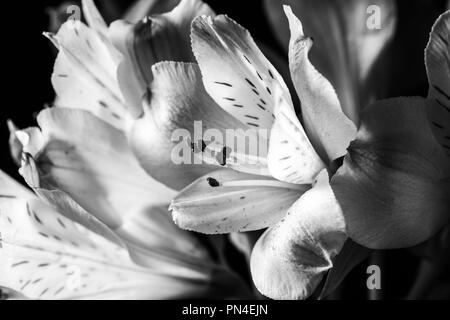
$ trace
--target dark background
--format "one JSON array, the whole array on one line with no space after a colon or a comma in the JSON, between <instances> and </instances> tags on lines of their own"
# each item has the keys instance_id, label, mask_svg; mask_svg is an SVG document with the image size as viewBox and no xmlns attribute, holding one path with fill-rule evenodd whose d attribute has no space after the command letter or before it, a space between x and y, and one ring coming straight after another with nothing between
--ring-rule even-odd
<instances>
[{"instance_id":1,"label":"dark background","mask_svg":"<svg viewBox=\"0 0 450 320\"><path fill-rule=\"evenodd\" d=\"M46 8L58 6L63 1L4 1L1 11L2 32L1 37L2 85L0 115L0 168L18 179L17 168L9 157L8 140L9 135L5 120L11 118L19 128L35 125L34 116L44 105L52 101L54 93L50 82L55 52L48 40L42 36L42 31L49 30L49 17L46 13ZM426 95L427 83L423 59L423 51L428 40L428 35L434 21L444 10L446 0L398 0L399 22L396 36L388 49L395 57L391 62L389 68L390 76L388 80L392 89L387 95L392 96ZM419 284L424 275L423 271L418 277L419 266L426 269L425 277L430 277L439 284L439 289L413 294L414 298L448 298L448 277L445 272L447 264L433 265L421 263L410 250L393 250L380 252L354 270L337 293L336 297L343 298L364 299L368 296L365 283L367 276L365 271L370 260L381 264L383 288L379 298L405 298L415 282ZM249 29L254 37L282 53L266 21L260 0L211 0L207 1L217 13L225 13ZM130 1L119 0L114 2L117 9L113 10L106 6L108 21L119 18L119 12L127 7ZM410 80L407 84L400 80L405 78Z\"/></svg>"}]
</instances>

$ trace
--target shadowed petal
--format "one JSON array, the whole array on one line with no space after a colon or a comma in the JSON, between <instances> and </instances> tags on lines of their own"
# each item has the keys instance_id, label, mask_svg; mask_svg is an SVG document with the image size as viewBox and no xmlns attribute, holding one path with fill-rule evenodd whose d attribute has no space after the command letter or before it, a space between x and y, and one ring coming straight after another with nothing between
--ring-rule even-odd
<instances>
[{"instance_id":1,"label":"shadowed petal","mask_svg":"<svg viewBox=\"0 0 450 320\"><path fill-rule=\"evenodd\" d=\"M355 140L351 144L343 165L332 179L332 188L344 212L349 236L355 241L369 248L380 249L412 246L426 240L438 231L448 221L450 205L448 196L449 188L448 178L450 173L448 159L432 134L426 115L426 109L435 102L426 99L415 97L413 98L398 98L380 101L368 107L362 114L362 123Z\"/></svg>"},{"instance_id":2,"label":"shadowed petal","mask_svg":"<svg viewBox=\"0 0 450 320\"><path fill-rule=\"evenodd\" d=\"M129 22L133 23L137 23L143 19L147 16L158 14L162 14L171 10L181 1L179 0L139 0L134 2L124 15L122 19Z\"/></svg>"},{"instance_id":3,"label":"shadowed petal","mask_svg":"<svg viewBox=\"0 0 450 320\"><path fill-rule=\"evenodd\" d=\"M107 37L108 31L108 27L105 21L96 6L94 2L94 0L82 0L82 5L83 13L89 27L93 29L100 34L105 37Z\"/></svg>"},{"instance_id":4,"label":"shadowed petal","mask_svg":"<svg viewBox=\"0 0 450 320\"><path fill-rule=\"evenodd\" d=\"M211 234L250 231L264 228L273 225L283 217L287 209L302 193L309 189L309 185L295 185L281 182L266 177L241 173L231 170L214 171L200 178L178 194L172 202L170 209L173 213L173 218L177 225L184 229Z\"/></svg>"},{"instance_id":5,"label":"shadowed petal","mask_svg":"<svg viewBox=\"0 0 450 320\"><path fill-rule=\"evenodd\" d=\"M115 231L121 238L129 248L130 254L134 262L140 265L151 268L157 268L161 270L165 268L172 268L175 270L179 267L178 275L195 273L206 267L213 267L211 258L206 250L200 242L190 233L180 229L173 222L170 213L167 209L168 205L156 207L148 207L125 218L123 224Z\"/></svg>"},{"instance_id":6,"label":"shadowed petal","mask_svg":"<svg viewBox=\"0 0 450 320\"><path fill-rule=\"evenodd\" d=\"M251 273L256 287L264 295L273 299L304 299L312 294L324 275L333 265L333 260L340 251L346 239L344 218L340 207L329 184L327 171L323 170L318 176L317 181L311 190L307 191L299 200L292 205L287 214L279 223L268 229L258 240L253 250L251 258Z\"/></svg>"},{"instance_id":7,"label":"shadowed petal","mask_svg":"<svg viewBox=\"0 0 450 320\"><path fill-rule=\"evenodd\" d=\"M389 0L325 0L321 1L309 0L265 0L266 12L276 34L284 48L288 48L289 40L289 28L284 18L282 4L290 5L295 13L303 23L305 29L305 33L315 39L315 48L310 55L313 64L333 85L336 90L344 112L352 121L358 122L358 115L361 109L367 105L376 93L374 89L385 83L377 79L371 79L375 70L374 65L379 59L386 46L393 37L396 25L396 2Z\"/></svg>"},{"instance_id":8,"label":"shadowed petal","mask_svg":"<svg viewBox=\"0 0 450 320\"><path fill-rule=\"evenodd\" d=\"M429 98L435 102L435 104L429 104L427 111L430 121L432 130L441 145L444 149L446 153L450 156L450 12L447 12L440 16L433 27L428 45L425 51L425 59L429 83Z\"/></svg>"},{"instance_id":9,"label":"shadowed petal","mask_svg":"<svg viewBox=\"0 0 450 320\"><path fill-rule=\"evenodd\" d=\"M109 35L124 56L118 68L117 74L120 86L128 103L141 110L136 116L142 113L142 101L153 79L151 69L152 65L161 61L171 61L194 62L194 57L191 50L189 33L192 20L196 17L202 15L215 15L211 8L200 0L182 0L172 11L159 15L147 17L135 24L120 20L111 24Z\"/></svg>"},{"instance_id":10,"label":"shadowed petal","mask_svg":"<svg viewBox=\"0 0 450 320\"><path fill-rule=\"evenodd\" d=\"M251 253L255 244L264 231L264 229L258 230L247 232L234 232L229 234L229 239L232 244L246 257L247 261L250 261Z\"/></svg>"},{"instance_id":11,"label":"shadowed petal","mask_svg":"<svg viewBox=\"0 0 450 320\"><path fill-rule=\"evenodd\" d=\"M292 79L298 95L301 101L303 122L309 138L311 142L325 161L330 162L345 155L347 147L356 135L356 126L347 117L342 111L340 103L332 85L318 72L310 62L308 58L308 53L312 45L312 40L304 36L301 21L292 13L291 7L285 6L285 12L290 24L291 36L289 48L289 60Z\"/></svg>"},{"instance_id":12,"label":"shadowed petal","mask_svg":"<svg viewBox=\"0 0 450 320\"><path fill-rule=\"evenodd\" d=\"M328 273L325 280L320 293L319 299L325 298L336 290L339 286L345 279L349 272L363 261L369 257L372 252L373 251L365 247L359 245L353 241L349 238L347 238L340 252L335 258L333 262L333 267Z\"/></svg>"},{"instance_id":13,"label":"shadowed petal","mask_svg":"<svg viewBox=\"0 0 450 320\"><path fill-rule=\"evenodd\" d=\"M175 225L170 214L167 209L167 205L156 207L151 207L125 218L122 226L115 231L121 238L127 246L132 260L139 265L161 271L165 274L182 279L198 279L197 291L208 281L208 291L193 292L194 296L203 295L203 297L230 298L251 297L245 284L232 270L225 266L214 262L205 246L193 233L185 231ZM188 281L185 285L189 286Z\"/></svg>"}]
</instances>

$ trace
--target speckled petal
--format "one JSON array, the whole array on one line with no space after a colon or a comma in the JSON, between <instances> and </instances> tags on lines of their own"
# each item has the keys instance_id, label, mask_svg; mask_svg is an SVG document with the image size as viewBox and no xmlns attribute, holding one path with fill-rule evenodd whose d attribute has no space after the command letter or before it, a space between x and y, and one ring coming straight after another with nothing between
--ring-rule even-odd
<instances>
[{"instance_id":1,"label":"speckled petal","mask_svg":"<svg viewBox=\"0 0 450 320\"><path fill-rule=\"evenodd\" d=\"M298 185L281 182L266 177L241 173L231 170L223 170L213 172L200 178L178 194L172 202L171 208L174 220L181 228L209 234L218 234L256 230L270 226L276 223L285 215L286 211L293 202L311 186L305 185Z\"/></svg>"},{"instance_id":2,"label":"speckled petal","mask_svg":"<svg viewBox=\"0 0 450 320\"><path fill-rule=\"evenodd\" d=\"M60 49L55 62L52 78L52 83L57 96L54 104L58 107L88 110L100 118L119 129L126 131L130 127L132 110L125 103L116 75L120 54L107 39L85 25L79 21L69 21L64 23L56 35L46 34L49 39Z\"/></svg>"}]
</instances>

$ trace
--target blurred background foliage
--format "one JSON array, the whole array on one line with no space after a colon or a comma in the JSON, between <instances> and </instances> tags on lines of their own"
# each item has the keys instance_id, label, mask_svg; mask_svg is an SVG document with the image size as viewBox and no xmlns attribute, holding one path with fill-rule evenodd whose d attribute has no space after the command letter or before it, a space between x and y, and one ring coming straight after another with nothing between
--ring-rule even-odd
<instances>
[{"instance_id":1,"label":"blurred background foliage","mask_svg":"<svg viewBox=\"0 0 450 320\"><path fill-rule=\"evenodd\" d=\"M67 4L77 4L77 1L40 0L23 2L13 1L5 3L2 12L2 78L3 84L0 123L1 147L0 168L20 180L16 167L9 156L8 141L9 135L5 119L12 119L20 129L35 124L35 115L46 104L51 103L54 94L50 81L56 51L42 35L42 31L55 31L59 22L67 19L66 8ZM429 242L415 248L375 252L353 270L342 284L329 298L336 299L450 299L450 266L449 233L447 228ZM428 87L425 70L423 53L432 26L436 18L446 9L446 0L392 0L398 3L398 25L394 39L387 49L386 54L390 55L389 66L384 72L388 72L386 97L419 95L426 96ZM218 13L225 13L247 28L257 40L281 55L285 52L279 45L265 15L262 0L205 0ZM128 10L132 0L97 0L100 9L108 22L119 18ZM368 291L366 285L367 274L366 269L369 264L378 264L381 268L382 290ZM245 273L245 267L236 260L236 268ZM241 257L230 250L232 256L238 261ZM160 0L168 2L175 0Z\"/></svg>"}]
</instances>

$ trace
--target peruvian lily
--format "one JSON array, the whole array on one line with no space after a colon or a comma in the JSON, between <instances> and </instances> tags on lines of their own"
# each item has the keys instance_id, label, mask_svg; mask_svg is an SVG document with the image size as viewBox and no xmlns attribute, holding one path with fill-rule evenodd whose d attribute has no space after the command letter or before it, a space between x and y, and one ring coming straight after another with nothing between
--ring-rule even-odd
<instances>
[{"instance_id":1,"label":"peruvian lily","mask_svg":"<svg viewBox=\"0 0 450 320\"><path fill-rule=\"evenodd\" d=\"M183 0L171 11L164 14L147 17L135 24L120 20L114 22L108 27L95 6L92 0L83 0L83 11L89 27L78 21L67 21L55 35L47 34L59 50L54 69L52 81L57 97L54 106L60 108L85 109L124 133L124 137L140 129L140 124L134 120L143 116L143 103L154 100L147 89L152 83L151 66L158 61L167 60L190 62L195 60L190 47L189 27L193 19L199 15L214 15L213 11L205 4L199 0ZM152 177L170 187L180 189L194 180L199 174L195 172L194 177L185 180L177 178L187 169L171 165L169 152L164 152L164 146L155 145L148 153L136 152L137 158L147 172L152 172ZM150 134L140 135L161 142L158 138L160 129L158 124L165 119L155 119L151 123L147 123L143 129ZM169 170L150 170L163 165ZM145 139L141 142L150 147L152 142ZM133 142L131 152L135 150L137 144Z\"/></svg>"},{"instance_id":2,"label":"peruvian lily","mask_svg":"<svg viewBox=\"0 0 450 320\"><path fill-rule=\"evenodd\" d=\"M117 48L121 42L109 34L109 30L92 2L85 0L82 5L90 28L78 21L67 21L56 35L46 34L60 50L56 59L52 81L57 95L54 107L43 110L37 117L40 126L19 130L10 122L12 154L21 162L20 173L41 200L29 193L24 197L15 194L14 184L7 177L2 180L2 193L6 210L1 209L1 229L3 240L1 286L5 286L33 298L86 297L173 298L204 294L204 288L215 284L210 280L224 278L238 288L240 282L220 264L214 263L202 245L192 234L179 230L173 223L167 210L168 202L176 193L148 175L140 166L127 141L127 134L141 107L128 102L120 84L120 65L126 58ZM194 0L185 0L169 14L148 19L144 30L155 31L142 46L168 42L163 32L187 32L183 26L189 24L198 8L204 8L204 4ZM81 278L93 283L92 287L83 282L75 294L63 286L70 274L62 266L74 263L82 269ZM154 50L158 57L148 57L150 65L153 59L166 59L162 50ZM140 46L122 46L138 50ZM118 249L106 240L120 245ZM117 277L125 278L124 282L118 281Z\"/></svg>"},{"instance_id":3,"label":"peruvian lily","mask_svg":"<svg viewBox=\"0 0 450 320\"><path fill-rule=\"evenodd\" d=\"M44 33L53 42L59 51L55 63L52 81L57 97L55 105L59 107L88 110L120 130L128 132L135 118L142 114L142 100L151 81L151 65L162 60L172 60L189 61L194 58L190 52L188 26L197 15L213 14L210 8L198 0L184 0L170 12L145 18L135 25L121 20L113 22L109 28L95 6L93 0L82 0L83 11L89 27L78 21L70 20L63 24L57 34ZM175 46L179 50L172 50Z\"/></svg>"},{"instance_id":4,"label":"peruvian lily","mask_svg":"<svg viewBox=\"0 0 450 320\"><path fill-rule=\"evenodd\" d=\"M218 128L256 127L258 134L270 130L268 155L244 156L231 145L225 145L220 160L206 156L207 163L229 168L205 175L180 192L171 205L175 222L182 228L205 233L224 233L256 230L269 227L258 240L251 254L251 270L255 286L265 295L272 298L296 299L309 297L318 286L324 274L330 269L348 237L365 247L380 249L407 247L423 242L440 230L448 219L449 160L445 152L448 147L448 94L450 90L447 61L448 57L449 14L444 15L435 25L427 51L427 65L430 84L430 98L397 98L379 101L368 106L362 114L358 130L342 111L341 104L330 82L315 69L307 57L313 40L304 36L302 24L288 6L284 8L290 26L289 63L293 82L302 106L303 126L296 117L290 95L282 78L260 51L246 30L225 16L195 18L191 34L193 51L197 59L207 97L197 82L199 77L196 66L179 64L159 64L154 67L154 73L164 72L161 77L154 75L154 93L164 83L168 119L170 123L161 125L174 128L178 124L189 126L181 117L190 114L185 120L199 119L219 124ZM210 110L225 110L227 117L216 118ZM175 89L177 79L193 79L183 83L184 89ZM204 143L200 150L205 153L217 145ZM195 90L196 98L188 93Z\"/></svg>"},{"instance_id":5,"label":"peruvian lily","mask_svg":"<svg viewBox=\"0 0 450 320\"><path fill-rule=\"evenodd\" d=\"M69 197L110 227L115 229L121 226L123 217L144 208L169 202L176 193L148 175L140 165L127 141L127 136L134 123L134 119L142 113L141 101L151 81L150 65L162 59L194 59L190 49L189 33L186 28L197 14L213 14L209 7L197 0L184 0L169 13L150 17L135 25L118 21L108 28L92 0L83 0L83 11L89 27L78 21L67 21L56 34L46 34L59 49L51 80L57 96L53 108L42 111L38 118L39 128L31 128L18 132L10 123L12 152L17 156L22 148L24 153L22 173L31 187L48 198L54 195L54 189L65 194L62 198ZM124 83L139 91L129 92ZM176 45L179 51L169 50ZM188 50L183 50L183 41ZM135 81L129 80L131 76Z\"/></svg>"},{"instance_id":6,"label":"peruvian lily","mask_svg":"<svg viewBox=\"0 0 450 320\"><path fill-rule=\"evenodd\" d=\"M208 253L194 237L173 225L165 208L153 207L127 220L128 227L133 230L133 237L146 243L146 250L136 256L133 247L121 240L115 232L99 221L88 215L75 205L67 207L60 212L42 201L34 194L0 171L0 289L5 288L14 292L14 297L34 299L155 299L197 297L209 297L217 292L232 293L231 289L239 288L239 279L211 259ZM245 288L241 288L241 292L245 292Z\"/></svg>"}]
</instances>

